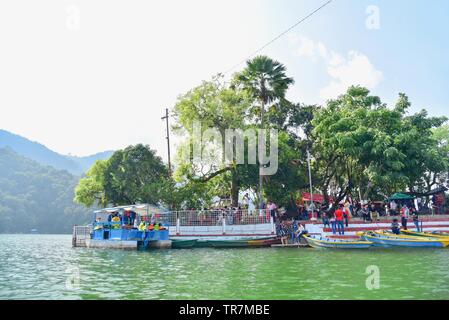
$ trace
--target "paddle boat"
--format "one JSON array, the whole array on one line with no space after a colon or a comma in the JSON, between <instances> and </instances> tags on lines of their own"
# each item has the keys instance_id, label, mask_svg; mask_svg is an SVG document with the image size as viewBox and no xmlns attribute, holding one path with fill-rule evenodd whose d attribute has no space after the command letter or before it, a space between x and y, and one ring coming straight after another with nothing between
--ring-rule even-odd
<instances>
[{"instance_id":1,"label":"paddle boat","mask_svg":"<svg viewBox=\"0 0 449 320\"><path fill-rule=\"evenodd\" d=\"M373 232L367 232L362 235L362 239L372 242L376 246L382 246L393 247L391 246L402 247L445 247L449 246L449 240L432 238L419 237L400 235L396 235L392 234L382 231L375 231Z\"/></svg>"},{"instance_id":2,"label":"paddle boat","mask_svg":"<svg viewBox=\"0 0 449 320\"><path fill-rule=\"evenodd\" d=\"M333 239L317 236L309 235L305 235L304 238L311 247L318 248L342 249L367 249L373 245L370 241L356 241L340 239Z\"/></svg>"}]
</instances>

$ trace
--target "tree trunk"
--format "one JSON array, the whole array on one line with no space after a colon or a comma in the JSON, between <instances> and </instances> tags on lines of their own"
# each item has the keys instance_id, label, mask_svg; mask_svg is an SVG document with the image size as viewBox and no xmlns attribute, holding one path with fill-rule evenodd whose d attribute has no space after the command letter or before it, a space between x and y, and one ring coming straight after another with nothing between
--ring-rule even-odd
<instances>
[{"instance_id":1,"label":"tree trunk","mask_svg":"<svg viewBox=\"0 0 449 320\"><path fill-rule=\"evenodd\" d=\"M260 157L259 158L259 209L261 209L263 205L263 177L262 173L263 165L262 165ZM261 105L261 129L264 129L264 122L265 104L262 98ZM259 156L263 151L265 155L266 150L260 150L261 146L260 144L259 146ZM263 139L258 141L265 141L265 136L263 136ZM265 146L265 143L260 143L264 146Z\"/></svg>"}]
</instances>

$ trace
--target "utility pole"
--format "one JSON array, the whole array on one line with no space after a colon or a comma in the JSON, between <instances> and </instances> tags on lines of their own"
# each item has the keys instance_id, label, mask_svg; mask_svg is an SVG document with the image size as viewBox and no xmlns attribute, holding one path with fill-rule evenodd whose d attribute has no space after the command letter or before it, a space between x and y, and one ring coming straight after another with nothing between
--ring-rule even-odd
<instances>
[{"instance_id":1,"label":"utility pole","mask_svg":"<svg viewBox=\"0 0 449 320\"><path fill-rule=\"evenodd\" d=\"M312 206L313 202L313 191L312 180L311 167L311 163L310 165L311 158L309 150L307 148L307 155L308 169L309 175L310 193L310 203Z\"/></svg>"},{"instance_id":2,"label":"utility pole","mask_svg":"<svg viewBox=\"0 0 449 320\"><path fill-rule=\"evenodd\" d=\"M170 145L170 141L169 122L169 111L167 107L166 110L166 115L160 119L162 120L166 120L166 132L167 136L166 137L167 141L168 153L168 160L169 174L170 178L172 174L171 160Z\"/></svg>"}]
</instances>

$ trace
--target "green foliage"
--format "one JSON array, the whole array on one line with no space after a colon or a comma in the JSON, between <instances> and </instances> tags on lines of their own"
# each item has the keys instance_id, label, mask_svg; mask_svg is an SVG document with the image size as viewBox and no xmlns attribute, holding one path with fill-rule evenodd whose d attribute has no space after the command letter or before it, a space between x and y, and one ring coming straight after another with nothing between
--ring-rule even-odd
<instances>
[{"instance_id":1,"label":"green foliage","mask_svg":"<svg viewBox=\"0 0 449 320\"><path fill-rule=\"evenodd\" d=\"M156 153L147 146L140 144L135 146L130 146L123 150L116 151L109 160L103 161L97 161L93 167L89 170L85 178L81 179L75 191L76 195L75 200L79 203L83 204L88 207L95 205L106 206L110 204L117 206L130 204L141 203L158 204L168 197L162 192L169 189L168 173L167 168L160 157L156 156Z\"/></svg>"},{"instance_id":2,"label":"green foliage","mask_svg":"<svg viewBox=\"0 0 449 320\"><path fill-rule=\"evenodd\" d=\"M92 216L90 211L73 202L74 190L79 178L65 171L60 171L48 166L44 166L21 156L10 149L0 149L0 233L27 233L32 229L37 229L41 233L71 233L73 225L81 225L89 223Z\"/></svg>"},{"instance_id":3,"label":"green foliage","mask_svg":"<svg viewBox=\"0 0 449 320\"><path fill-rule=\"evenodd\" d=\"M432 136L432 129L441 126L447 118L430 118L425 111L413 115L407 116L408 109L411 105L406 95L400 94L399 100L394 109L389 109L381 101L379 97L370 96L368 89L357 87L350 87L346 94L328 102L327 108L323 108L316 112L312 123L314 127L312 132L313 150L315 157L315 175L322 178L316 182L324 192L330 189L340 198L359 189L367 198L373 185L377 190L382 190L383 195L419 186L424 176L432 170L441 171L444 167L444 163L437 156L438 152L436 140Z\"/></svg>"}]
</instances>

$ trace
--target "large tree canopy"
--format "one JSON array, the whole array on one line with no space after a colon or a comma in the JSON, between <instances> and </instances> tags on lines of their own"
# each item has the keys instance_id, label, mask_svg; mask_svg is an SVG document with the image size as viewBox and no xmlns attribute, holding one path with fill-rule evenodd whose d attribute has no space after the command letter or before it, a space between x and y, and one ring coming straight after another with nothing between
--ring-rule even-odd
<instances>
[{"instance_id":1,"label":"large tree canopy","mask_svg":"<svg viewBox=\"0 0 449 320\"><path fill-rule=\"evenodd\" d=\"M167 168L160 157L156 156L155 152L146 146L140 144L135 146L130 146L123 150L116 151L109 160L99 161L90 169L85 178L81 179L75 191L75 200L87 206L98 205L102 206L111 205L123 205L139 203L159 204L167 195L162 192L167 189L168 179L168 173Z\"/></svg>"}]
</instances>

